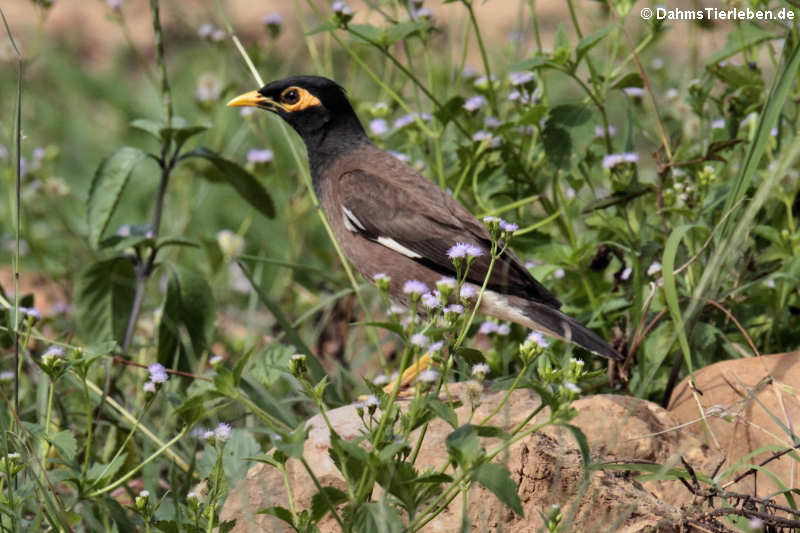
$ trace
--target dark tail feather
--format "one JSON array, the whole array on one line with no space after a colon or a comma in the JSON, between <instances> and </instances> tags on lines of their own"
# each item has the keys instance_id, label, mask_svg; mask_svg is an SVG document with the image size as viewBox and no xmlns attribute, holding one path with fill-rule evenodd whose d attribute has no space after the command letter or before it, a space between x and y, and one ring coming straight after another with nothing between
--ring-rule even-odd
<instances>
[{"instance_id":1,"label":"dark tail feather","mask_svg":"<svg viewBox=\"0 0 800 533\"><path fill-rule=\"evenodd\" d=\"M613 360L624 360L623 356L597 335L572 318L560 311L546 305L527 301L523 308L523 313L540 329L544 330L566 341L574 343L595 354Z\"/></svg>"}]
</instances>

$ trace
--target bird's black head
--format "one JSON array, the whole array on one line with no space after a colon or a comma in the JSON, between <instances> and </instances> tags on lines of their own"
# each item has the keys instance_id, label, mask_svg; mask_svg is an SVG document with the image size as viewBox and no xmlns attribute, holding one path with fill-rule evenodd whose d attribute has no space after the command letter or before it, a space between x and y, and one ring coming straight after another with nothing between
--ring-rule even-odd
<instances>
[{"instance_id":1,"label":"bird's black head","mask_svg":"<svg viewBox=\"0 0 800 533\"><path fill-rule=\"evenodd\" d=\"M238 96L229 102L227 106L252 106L267 110L277 114L292 126L300 135L310 148L318 148L334 129L337 136L353 137L366 136L363 129L341 86L329 79L317 76L294 76L271 82L260 89Z\"/></svg>"}]
</instances>

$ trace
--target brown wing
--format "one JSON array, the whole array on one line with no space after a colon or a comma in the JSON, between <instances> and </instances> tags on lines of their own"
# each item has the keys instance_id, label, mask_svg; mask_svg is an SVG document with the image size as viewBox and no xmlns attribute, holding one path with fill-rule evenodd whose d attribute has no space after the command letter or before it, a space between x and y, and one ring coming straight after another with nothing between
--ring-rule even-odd
<instances>
[{"instance_id":1,"label":"brown wing","mask_svg":"<svg viewBox=\"0 0 800 533\"><path fill-rule=\"evenodd\" d=\"M455 269L446 252L459 241L480 247L484 253L474 261L469 271L468 281L481 286L489 269L491 245L490 237L484 226L451 196L425 178L406 167L400 177L395 166L390 180L363 170L352 170L340 176L341 197L352 227L363 237L381 243L446 276L456 277ZM558 308L561 303L528 272L513 253L506 251L496 262L487 287L500 293L525 297Z\"/></svg>"}]
</instances>

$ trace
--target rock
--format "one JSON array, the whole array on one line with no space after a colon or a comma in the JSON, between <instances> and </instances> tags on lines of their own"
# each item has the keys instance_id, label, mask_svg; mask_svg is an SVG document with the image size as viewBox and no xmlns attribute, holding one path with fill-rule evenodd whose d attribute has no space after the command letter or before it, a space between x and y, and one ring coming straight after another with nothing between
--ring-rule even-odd
<instances>
[{"instance_id":1,"label":"rock","mask_svg":"<svg viewBox=\"0 0 800 533\"><path fill-rule=\"evenodd\" d=\"M696 400L691 391L688 376L679 384L672 395L668 408L671 414L692 433L713 448L723 452L726 459L722 470L732 466L752 452L766 446L788 448L795 444L783 428L790 428L797 435L797 422L800 418L800 397L798 387L800 380L800 351L724 361L694 371L695 387L699 392ZM748 476L726 488L731 491L766 497L779 490L779 486L768 475ZM797 487L800 476L797 461L787 454L764 466L787 487ZM744 463L758 464L771 456L774 451L759 453ZM726 480L733 480L738 474L746 471L747 467L739 467L735 474L727 475ZM698 400L706 414L708 430L704 426ZM698 470L710 475L713 470Z\"/></svg>"},{"instance_id":2,"label":"rock","mask_svg":"<svg viewBox=\"0 0 800 533\"><path fill-rule=\"evenodd\" d=\"M534 531L544 525L539 512L548 513L552 505L560 505L565 518L562 527L569 531L594 531L602 523L604 530L625 532L652 531L677 531L681 516L679 505L689 501L691 496L678 480L639 484L629 473L621 471L592 471L588 487L581 482L584 476L581 454L572 433L565 427L546 427L512 444L497 458L509 468L523 506L524 517L517 516L484 487L474 483L468 496L468 514L475 530ZM629 397L600 395L581 399L573 404L579 413L572 423L584 430L593 454L592 461L641 461L675 464L680 454L691 457L694 465L706 468L716 460L698 440L681 429L669 413L652 403ZM283 479L275 468L258 464L252 468L245 479L232 489L222 514L223 520L238 518L234 532L259 531L289 531L272 516L252 514L260 509L274 505L287 505ZM304 458L323 486L330 485L344 489L344 482L328 454L328 431L319 415L308 421L312 429L304 449ZM430 424L416 462L417 469L442 466L448 460L444 440L453 430L442 419L436 419ZM540 404L538 396L527 390L515 390L490 424L510 428L524 421ZM287 471L298 509L308 508L316 489L300 462L288 460ZM353 407L346 406L327 412L332 424L343 438L351 439L360 434L362 424ZM462 500L458 496L423 530L434 532L458 531L462 519ZM478 423L500 403L505 392L486 390L471 421ZM319 525L323 532L338 531L338 526L329 514ZM465 405L456 409L460 425L470 419L470 407ZM545 409L528 422L528 427L546 420L547 414ZM501 440L484 437L481 444L489 451ZM463 384L450 384L451 395L458 398Z\"/></svg>"}]
</instances>

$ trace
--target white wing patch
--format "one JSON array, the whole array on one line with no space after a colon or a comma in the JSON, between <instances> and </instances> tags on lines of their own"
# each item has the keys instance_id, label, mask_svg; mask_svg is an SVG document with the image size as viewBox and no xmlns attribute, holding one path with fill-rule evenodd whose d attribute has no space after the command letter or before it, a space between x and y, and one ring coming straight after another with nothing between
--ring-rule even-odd
<instances>
[{"instance_id":1,"label":"white wing patch","mask_svg":"<svg viewBox=\"0 0 800 533\"><path fill-rule=\"evenodd\" d=\"M413 251L402 245L396 241L390 238L384 237L378 237L377 242L386 247L390 249L406 256L410 258L415 259L422 258L421 255Z\"/></svg>"},{"instance_id":2,"label":"white wing patch","mask_svg":"<svg viewBox=\"0 0 800 533\"><path fill-rule=\"evenodd\" d=\"M366 229L362 223L358 219L348 208L342 206L345 226L350 232L356 233L359 229L366 232Z\"/></svg>"},{"instance_id":3,"label":"white wing patch","mask_svg":"<svg viewBox=\"0 0 800 533\"><path fill-rule=\"evenodd\" d=\"M399 243L393 239L386 237L379 237L375 240L380 244L394 251L413 259L423 258L422 256ZM360 230L362 231L366 231L365 227L358 219L351 210L342 205L343 214L345 227L351 232L356 233Z\"/></svg>"}]
</instances>

